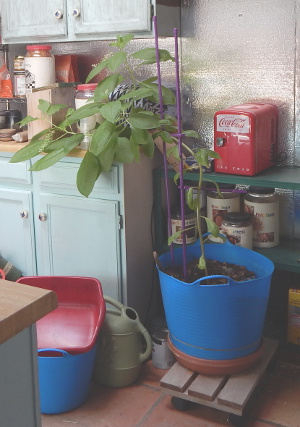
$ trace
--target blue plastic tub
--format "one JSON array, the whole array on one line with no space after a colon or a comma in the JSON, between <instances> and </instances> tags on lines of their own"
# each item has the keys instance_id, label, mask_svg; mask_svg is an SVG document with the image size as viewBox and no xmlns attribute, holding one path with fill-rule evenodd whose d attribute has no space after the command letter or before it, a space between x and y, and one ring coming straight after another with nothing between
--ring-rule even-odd
<instances>
[{"instance_id":1,"label":"blue plastic tub","mask_svg":"<svg viewBox=\"0 0 300 427\"><path fill-rule=\"evenodd\" d=\"M96 345L89 351L84 353L72 355L63 350L57 349L42 349L38 350L39 383L40 395L41 413L46 414L57 414L70 411L81 405L85 400L87 396L91 380L93 367L96 354Z\"/></svg>"},{"instance_id":2,"label":"blue plastic tub","mask_svg":"<svg viewBox=\"0 0 300 427\"><path fill-rule=\"evenodd\" d=\"M207 277L190 284L178 280L158 270L165 313L171 342L177 349L188 355L209 360L222 360L242 358L258 350L261 343L270 289L271 276L274 270L274 264L267 258L246 248L238 247L227 242L223 244L205 244L205 250L206 258L242 265L254 272L257 278L249 281L236 282L228 278L228 283L217 285L204 285L200 282L208 278ZM187 253L187 263L198 257L201 253L199 241L194 244L186 247ZM163 268L171 265L171 255L169 252L158 257ZM174 265L182 265L182 248L174 249Z\"/></svg>"}]
</instances>

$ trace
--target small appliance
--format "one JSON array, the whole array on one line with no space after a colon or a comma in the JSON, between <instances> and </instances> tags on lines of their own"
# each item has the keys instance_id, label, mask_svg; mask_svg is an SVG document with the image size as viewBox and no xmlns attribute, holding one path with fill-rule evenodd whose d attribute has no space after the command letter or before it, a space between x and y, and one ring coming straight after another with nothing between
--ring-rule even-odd
<instances>
[{"instance_id":1,"label":"small appliance","mask_svg":"<svg viewBox=\"0 0 300 427\"><path fill-rule=\"evenodd\" d=\"M220 159L215 159L215 171L223 173L252 176L274 165L276 157L276 152L278 120L278 107L274 104L254 102L256 103L247 103L230 107L219 111L214 114L214 150L220 155Z\"/></svg>"}]
</instances>

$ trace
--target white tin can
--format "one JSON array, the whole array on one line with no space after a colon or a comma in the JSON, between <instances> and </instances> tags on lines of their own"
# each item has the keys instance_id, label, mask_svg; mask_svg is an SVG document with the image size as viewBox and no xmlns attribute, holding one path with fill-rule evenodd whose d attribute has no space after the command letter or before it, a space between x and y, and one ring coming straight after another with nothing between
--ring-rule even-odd
<instances>
[{"instance_id":1,"label":"white tin can","mask_svg":"<svg viewBox=\"0 0 300 427\"><path fill-rule=\"evenodd\" d=\"M279 244L279 197L275 192L275 188L266 188L250 186L249 191L244 200L244 211L252 215L253 231L253 247L268 248L276 246Z\"/></svg>"}]
</instances>

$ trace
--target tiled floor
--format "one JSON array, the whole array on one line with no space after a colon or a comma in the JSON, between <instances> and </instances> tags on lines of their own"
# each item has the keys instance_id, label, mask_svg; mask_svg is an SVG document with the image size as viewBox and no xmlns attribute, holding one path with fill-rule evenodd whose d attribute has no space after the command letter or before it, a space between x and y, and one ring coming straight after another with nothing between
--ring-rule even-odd
<instances>
[{"instance_id":1,"label":"tiled floor","mask_svg":"<svg viewBox=\"0 0 300 427\"><path fill-rule=\"evenodd\" d=\"M171 396L163 394L160 390L159 381L165 375L166 371L155 368L150 360L143 365L143 369L138 382L125 388L109 388L92 383L86 403L79 408L71 412L58 415L42 415L42 427L175 427L219 427L232 425L228 420L228 414L208 407L197 405L183 412L176 410L171 403ZM263 383L258 389L248 413L245 417L245 427L300 427L300 366L298 357L286 357L286 354L279 353L275 369L267 375Z\"/></svg>"}]
</instances>

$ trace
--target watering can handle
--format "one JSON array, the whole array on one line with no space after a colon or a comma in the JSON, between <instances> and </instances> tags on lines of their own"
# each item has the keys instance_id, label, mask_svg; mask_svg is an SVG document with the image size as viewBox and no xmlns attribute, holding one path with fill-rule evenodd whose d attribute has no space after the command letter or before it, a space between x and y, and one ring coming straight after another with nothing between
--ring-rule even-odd
<instances>
[{"instance_id":1,"label":"watering can handle","mask_svg":"<svg viewBox=\"0 0 300 427\"><path fill-rule=\"evenodd\" d=\"M122 303L109 296L104 295L104 299L106 303L108 303L117 308L121 311L124 306Z\"/></svg>"},{"instance_id":2,"label":"watering can handle","mask_svg":"<svg viewBox=\"0 0 300 427\"><path fill-rule=\"evenodd\" d=\"M145 340L146 344L146 348L143 354L142 352L139 357L141 363L142 363L147 360L150 356L152 352L152 340L149 333L143 325L139 322L137 325L137 329L143 336Z\"/></svg>"}]
</instances>

